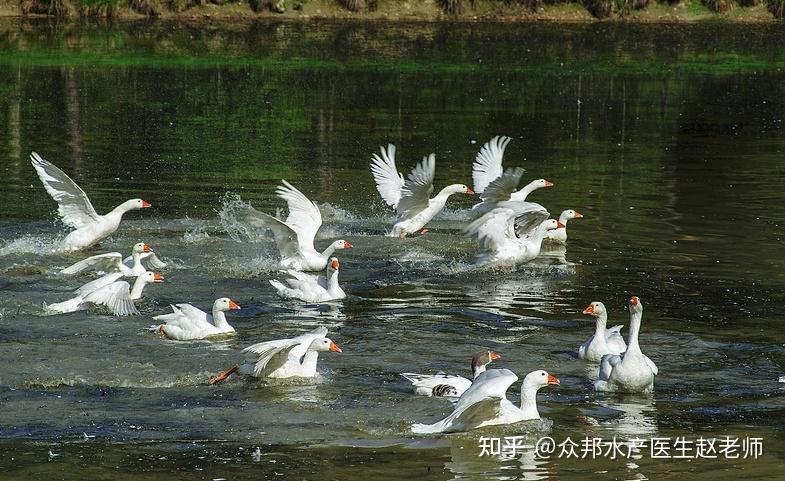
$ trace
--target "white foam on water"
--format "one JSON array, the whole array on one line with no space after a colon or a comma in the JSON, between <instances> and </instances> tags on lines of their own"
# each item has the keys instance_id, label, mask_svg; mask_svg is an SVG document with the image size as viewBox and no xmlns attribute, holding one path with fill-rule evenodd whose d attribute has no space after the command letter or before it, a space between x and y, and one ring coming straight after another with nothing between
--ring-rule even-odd
<instances>
[{"instance_id":1,"label":"white foam on water","mask_svg":"<svg viewBox=\"0 0 785 481\"><path fill-rule=\"evenodd\" d=\"M48 236L30 235L23 236L6 242L0 249L0 256L24 254L31 254L48 255L55 254L56 250L55 246L59 243L59 238L52 238Z\"/></svg>"},{"instance_id":2,"label":"white foam on water","mask_svg":"<svg viewBox=\"0 0 785 481\"><path fill-rule=\"evenodd\" d=\"M231 239L237 242L248 241L246 240L257 241L268 240L266 229L263 229L248 225L247 223L239 220L251 210L255 210L249 202L243 200L239 194L228 192L223 196L221 208L218 212L219 226L229 235Z\"/></svg>"}]
</instances>

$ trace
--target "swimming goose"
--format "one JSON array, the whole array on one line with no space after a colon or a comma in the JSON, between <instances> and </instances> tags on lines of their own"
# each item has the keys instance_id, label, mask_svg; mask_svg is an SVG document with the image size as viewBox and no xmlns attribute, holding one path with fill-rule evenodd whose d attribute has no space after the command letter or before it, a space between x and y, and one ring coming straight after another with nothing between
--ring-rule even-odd
<instances>
[{"instance_id":1,"label":"swimming goose","mask_svg":"<svg viewBox=\"0 0 785 481\"><path fill-rule=\"evenodd\" d=\"M513 264L529 262L540 254L542 241L548 230L555 229L562 225L557 220L547 219L548 213L540 204L525 202L503 202L496 208L472 222L465 228L464 232L467 236L477 239L481 248L478 258L478 264Z\"/></svg>"},{"instance_id":2,"label":"swimming goose","mask_svg":"<svg viewBox=\"0 0 785 481\"><path fill-rule=\"evenodd\" d=\"M434 189L433 183L435 172L435 155L431 154L413 169L407 180L398 172L395 161L396 147L390 143L386 148L380 147L381 154L372 154L371 171L374 177L378 191L385 202L396 210L397 220L388 236L403 238L411 234L427 232L425 225L444 209L447 199L455 193L475 194L468 186L461 184L453 184L443 188L435 197L429 198Z\"/></svg>"},{"instance_id":3,"label":"swimming goose","mask_svg":"<svg viewBox=\"0 0 785 481\"><path fill-rule=\"evenodd\" d=\"M59 303L44 305L44 309L50 314L67 313L86 309L91 305L102 305L107 307L117 316L138 315L139 313L134 304L134 300L140 299L145 285L151 283L163 282L164 278L159 274L148 271L136 278L132 289L128 282L117 280L86 293L77 293L76 297Z\"/></svg>"},{"instance_id":4,"label":"swimming goose","mask_svg":"<svg viewBox=\"0 0 785 481\"><path fill-rule=\"evenodd\" d=\"M567 236L566 226L569 220L583 218L583 214L571 209L569 209L562 212L559 218L559 222L565 226L554 230L548 231L546 238L548 241L561 244L566 244Z\"/></svg>"},{"instance_id":5,"label":"swimming goose","mask_svg":"<svg viewBox=\"0 0 785 481\"><path fill-rule=\"evenodd\" d=\"M282 378L297 377L312 378L317 376L316 368L319 352L342 352L336 343L326 337L328 330L322 326L305 334L289 339L284 339L262 342L245 348L242 352L248 354L250 362L228 369L211 378L210 384L218 384L235 372L259 378Z\"/></svg>"},{"instance_id":6,"label":"swimming goose","mask_svg":"<svg viewBox=\"0 0 785 481\"><path fill-rule=\"evenodd\" d=\"M216 300L213 305L211 315L187 303L171 305L173 313L153 317L154 320L164 322L157 326L153 326L156 331L170 339L179 340L190 340L203 339L207 337L234 333L235 329L226 321L225 311L241 309L239 305L229 298L224 297Z\"/></svg>"},{"instance_id":7,"label":"swimming goose","mask_svg":"<svg viewBox=\"0 0 785 481\"><path fill-rule=\"evenodd\" d=\"M479 194L482 202L475 205L471 211L473 216L478 217L491 211L498 203L507 201L522 202L526 201L528 195L536 189L552 187L553 183L545 179L539 179L532 181L521 189L516 191L525 170L519 167L503 170L502 163L505 148L511 139L505 136L496 136L483 145L472 166L473 174L474 191Z\"/></svg>"},{"instance_id":8,"label":"swimming goose","mask_svg":"<svg viewBox=\"0 0 785 481\"><path fill-rule=\"evenodd\" d=\"M595 390L602 391L636 393L641 392L652 392L654 385L654 378L658 371L657 366L646 356L642 353L638 342L638 338L642 316L643 308L642 304L637 296L632 296L629 302L630 322L626 351L620 355L607 354L602 357L600 365L599 378L594 384Z\"/></svg>"},{"instance_id":9,"label":"swimming goose","mask_svg":"<svg viewBox=\"0 0 785 481\"><path fill-rule=\"evenodd\" d=\"M624 327L622 325L618 325L611 328L606 328L607 320L607 312L603 302L592 302L583 310L583 314L591 315L596 318L596 326L594 335L590 336L578 349L578 355L580 359L591 362L599 362L605 354L611 354L618 355L624 352L627 347L619 331Z\"/></svg>"},{"instance_id":10,"label":"swimming goose","mask_svg":"<svg viewBox=\"0 0 785 481\"><path fill-rule=\"evenodd\" d=\"M541 388L550 385L560 385L560 380L543 370L533 371L524 378L521 388L521 400L520 407L516 406L506 398L506 390L519 378L509 369L491 369L480 375L458 400L454 407L453 412L440 421L432 424L413 424L411 430L415 433L442 433L466 431L484 426L508 424L540 418L536 402L537 391Z\"/></svg>"},{"instance_id":11,"label":"swimming goose","mask_svg":"<svg viewBox=\"0 0 785 481\"><path fill-rule=\"evenodd\" d=\"M129 211L137 209L149 208L151 204L141 199L131 199L121 204L110 212L104 215L97 214L84 191L61 170L49 162L40 157L35 151L31 153L31 162L44 186L47 191L58 204L58 212L63 222L76 230L69 233L60 244L59 250L68 252L80 250L94 245L117 230L124 214Z\"/></svg>"},{"instance_id":12,"label":"swimming goose","mask_svg":"<svg viewBox=\"0 0 785 481\"><path fill-rule=\"evenodd\" d=\"M441 372L431 375L411 373L400 374L412 383L415 393L419 395L438 397L459 397L471 386L472 381L464 377L455 375L450 375ZM486 367L490 362L501 359L499 354L493 351L482 351L473 355L471 361L471 367L474 380L482 373L486 371Z\"/></svg>"},{"instance_id":13,"label":"swimming goose","mask_svg":"<svg viewBox=\"0 0 785 481\"><path fill-rule=\"evenodd\" d=\"M133 245L132 254L130 258L131 263L126 263L121 253L115 252L92 256L75 263L61 270L61 274L68 275L76 274L84 271L90 269L107 272L121 272L125 277L138 276L146 271L145 267L141 264L142 254L147 253L152 253L150 246L142 242Z\"/></svg>"},{"instance_id":14,"label":"swimming goose","mask_svg":"<svg viewBox=\"0 0 785 481\"><path fill-rule=\"evenodd\" d=\"M249 223L258 227L270 229L274 235L277 246L281 256L280 266L284 269L293 269L299 271L317 271L324 270L330 258L335 250L353 248L352 244L345 240L338 240L329 245L322 253L318 252L313 245L316 234L323 222L320 210L316 204L308 199L304 194L285 180L282 180L283 186L279 186L276 190L277 196L287 202L289 213L285 221L249 207L246 212L246 218Z\"/></svg>"},{"instance_id":15,"label":"swimming goose","mask_svg":"<svg viewBox=\"0 0 785 481\"><path fill-rule=\"evenodd\" d=\"M345 293L341 288L338 282L338 275L340 264L337 258L332 257L327 267L325 277L317 276L292 270L286 271L291 277L286 280L289 286L287 286L275 279L269 280L269 282L278 292L281 297L298 299L304 302L314 303L342 299L346 297Z\"/></svg>"}]
</instances>

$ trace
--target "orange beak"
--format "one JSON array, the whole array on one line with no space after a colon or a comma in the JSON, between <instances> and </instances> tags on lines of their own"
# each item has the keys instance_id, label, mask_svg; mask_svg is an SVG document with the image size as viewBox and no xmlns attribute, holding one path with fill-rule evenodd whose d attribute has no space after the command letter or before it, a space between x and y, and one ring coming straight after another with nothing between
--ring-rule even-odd
<instances>
[{"instance_id":1,"label":"orange beak","mask_svg":"<svg viewBox=\"0 0 785 481\"><path fill-rule=\"evenodd\" d=\"M548 374L548 378L547 383L550 385L560 385L560 381L554 376L550 374Z\"/></svg>"},{"instance_id":2,"label":"orange beak","mask_svg":"<svg viewBox=\"0 0 785 481\"><path fill-rule=\"evenodd\" d=\"M340 270L339 269L340 264L338 260L336 259L337 260L333 260L330 265L331 265L332 269L336 270Z\"/></svg>"},{"instance_id":3,"label":"orange beak","mask_svg":"<svg viewBox=\"0 0 785 481\"><path fill-rule=\"evenodd\" d=\"M466 190L466 194L474 195L475 193L472 189L467 186Z\"/></svg>"},{"instance_id":4,"label":"orange beak","mask_svg":"<svg viewBox=\"0 0 785 481\"><path fill-rule=\"evenodd\" d=\"M639 302L639 298L636 296L632 296L630 300L630 304L633 305L637 305Z\"/></svg>"},{"instance_id":5,"label":"orange beak","mask_svg":"<svg viewBox=\"0 0 785 481\"><path fill-rule=\"evenodd\" d=\"M234 310L238 310L242 308L236 303L232 300L230 300L229 305L230 309Z\"/></svg>"},{"instance_id":6,"label":"orange beak","mask_svg":"<svg viewBox=\"0 0 785 481\"><path fill-rule=\"evenodd\" d=\"M345 248L348 249L353 248L353 246L350 242L346 241L344 241L345 245Z\"/></svg>"},{"instance_id":7,"label":"orange beak","mask_svg":"<svg viewBox=\"0 0 785 481\"><path fill-rule=\"evenodd\" d=\"M151 206L151 204L149 202L142 200L142 208L150 208Z\"/></svg>"},{"instance_id":8,"label":"orange beak","mask_svg":"<svg viewBox=\"0 0 785 481\"><path fill-rule=\"evenodd\" d=\"M491 361L493 361L501 359L501 356L497 353L494 351L490 351L490 357Z\"/></svg>"},{"instance_id":9,"label":"orange beak","mask_svg":"<svg viewBox=\"0 0 785 481\"><path fill-rule=\"evenodd\" d=\"M151 247L149 245L145 244L143 246L143 252L148 253L152 251Z\"/></svg>"},{"instance_id":10,"label":"orange beak","mask_svg":"<svg viewBox=\"0 0 785 481\"><path fill-rule=\"evenodd\" d=\"M341 353L342 351L340 347L334 342L331 342L329 347L329 351Z\"/></svg>"},{"instance_id":11,"label":"orange beak","mask_svg":"<svg viewBox=\"0 0 785 481\"><path fill-rule=\"evenodd\" d=\"M584 216L580 213L576 211L575 210L575 214L574 218L583 218Z\"/></svg>"},{"instance_id":12,"label":"orange beak","mask_svg":"<svg viewBox=\"0 0 785 481\"><path fill-rule=\"evenodd\" d=\"M162 282L164 281L164 277L161 275L157 273L154 273L154 282Z\"/></svg>"},{"instance_id":13,"label":"orange beak","mask_svg":"<svg viewBox=\"0 0 785 481\"><path fill-rule=\"evenodd\" d=\"M588 314L593 314L593 305L590 304L590 305L583 310L582 313L585 314L590 315Z\"/></svg>"},{"instance_id":14,"label":"orange beak","mask_svg":"<svg viewBox=\"0 0 785 481\"><path fill-rule=\"evenodd\" d=\"M551 187L553 187L554 184L550 181L546 180L545 182L545 186L546 188Z\"/></svg>"},{"instance_id":15,"label":"orange beak","mask_svg":"<svg viewBox=\"0 0 785 481\"><path fill-rule=\"evenodd\" d=\"M558 221L557 222L557 228L566 228L566 225Z\"/></svg>"}]
</instances>

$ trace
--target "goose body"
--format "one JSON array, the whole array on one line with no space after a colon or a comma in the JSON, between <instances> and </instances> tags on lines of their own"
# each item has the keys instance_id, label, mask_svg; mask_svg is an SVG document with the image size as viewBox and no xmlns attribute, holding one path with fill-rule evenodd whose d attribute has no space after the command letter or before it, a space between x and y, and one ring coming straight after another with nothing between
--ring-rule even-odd
<instances>
[{"instance_id":1,"label":"goose body","mask_svg":"<svg viewBox=\"0 0 785 481\"><path fill-rule=\"evenodd\" d=\"M472 385L472 381L464 377L456 375L451 375L440 372L435 374L430 375L411 373L403 373L402 376L411 382L414 390L415 394L436 397L459 397ZM486 365L495 360L501 359L495 351L482 351L477 353L473 356L471 365L474 379L486 370Z\"/></svg>"},{"instance_id":2,"label":"goose body","mask_svg":"<svg viewBox=\"0 0 785 481\"><path fill-rule=\"evenodd\" d=\"M141 199L131 199L121 204L105 215L98 215L84 191L67 175L54 165L40 157L37 153L33 152L31 156L31 162L44 186L47 191L58 204L58 213L65 224L75 229L68 234L59 245L59 250L67 252L80 250L94 245L117 230L124 214L128 211L151 207L149 203Z\"/></svg>"},{"instance_id":3,"label":"goose body","mask_svg":"<svg viewBox=\"0 0 785 481\"><path fill-rule=\"evenodd\" d=\"M567 240L567 232L566 227L569 220L583 218L582 214L572 209L562 211L558 221L564 226L547 232L545 240L559 244L566 244Z\"/></svg>"},{"instance_id":4,"label":"goose body","mask_svg":"<svg viewBox=\"0 0 785 481\"><path fill-rule=\"evenodd\" d=\"M423 159L413 170L406 180L397 170L395 159L395 145L389 144L386 149L382 146L380 154L373 154L372 158L371 169L378 191L385 202L397 211L397 220L388 236L402 238L418 232L425 233L424 227L439 213L443 210L449 197L457 193L474 194L468 186L461 184L453 184L443 188L435 197L429 198L434 189L433 182L435 174L435 155L431 154Z\"/></svg>"},{"instance_id":5,"label":"goose body","mask_svg":"<svg viewBox=\"0 0 785 481\"><path fill-rule=\"evenodd\" d=\"M479 194L482 201L474 206L471 212L474 217L479 217L491 211L501 202L525 202L530 193L537 189L552 187L553 183L545 179L539 179L532 181L522 188L517 189L525 169L519 167L504 170L502 165L504 152L511 138L504 136L496 136L483 145L472 166L474 191Z\"/></svg>"},{"instance_id":6,"label":"goose body","mask_svg":"<svg viewBox=\"0 0 785 481\"><path fill-rule=\"evenodd\" d=\"M280 266L284 269L291 269L299 271L320 271L325 269L330 258L335 250L353 248L350 242L343 240L338 240L332 243L322 252L317 251L314 246L315 237L323 222L320 210L316 204L308 199L304 194L285 180L282 180L283 186L279 186L276 190L277 196L287 202L289 213L285 221L248 207L245 217L248 223L255 226L272 230L281 257Z\"/></svg>"},{"instance_id":7,"label":"goose body","mask_svg":"<svg viewBox=\"0 0 785 481\"><path fill-rule=\"evenodd\" d=\"M281 297L298 299L304 302L308 302L312 303L343 299L347 296L338 283L338 275L340 264L337 258L333 257L327 267L325 277L312 275L291 270L287 271L290 277L286 281L288 286L275 279L269 281Z\"/></svg>"},{"instance_id":8,"label":"goose body","mask_svg":"<svg viewBox=\"0 0 785 481\"><path fill-rule=\"evenodd\" d=\"M412 432L421 434L434 433L460 432L487 426L509 424L540 418L536 402L536 394L541 387L559 384L559 380L545 371L533 371L524 378L521 389L521 405L516 406L506 398L506 390L519 378L509 369L491 369L479 375L468 389L459 398L450 414L438 422L431 424L413 424L411 428Z\"/></svg>"},{"instance_id":9,"label":"goose body","mask_svg":"<svg viewBox=\"0 0 785 481\"><path fill-rule=\"evenodd\" d=\"M583 310L583 314L593 315L596 319L595 333L586 340L578 349L578 355L580 359L590 362L600 362L603 356L607 354L619 355L625 351L627 346L620 332L623 326L619 325L607 329L607 312L603 303L599 302L593 302Z\"/></svg>"},{"instance_id":10,"label":"goose body","mask_svg":"<svg viewBox=\"0 0 785 481\"><path fill-rule=\"evenodd\" d=\"M136 278L132 288L128 282L119 280L121 274L117 274L113 281L86 289L80 288L77 292L77 296L68 300L58 303L45 305L45 309L49 314L68 313L87 309L92 305L101 305L110 309L115 316L139 315L139 313L135 306L134 301L141 298L143 289L147 283L161 282L165 279L158 274L148 271Z\"/></svg>"},{"instance_id":11,"label":"goose body","mask_svg":"<svg viewBox=\"0 0 785 481\"><path fill-rule=\"evenodd\" d=\"M654 378L658 371L657 365L641 352L638 341L638 336L642 317L643 307L638 297L634 296L630 299L629 308L631 313L627 347L626 351L619 355L607 354L602 357L600 364L599 377L594 386L597 391L634 393L651 392L654 386Z\"/></svg>"},{"instance_id":12,"label":"goose body","mask_svg":"<svg viewBox=\"0 0 785 481\"><path fill-rule=\"evenodd\" d=\"M242 350L249 357L249 362L226 370L211 379L211 384L218 384L235 372L259 378L286 378L295 377L312 378L317 376L317 364L319 352L341 352L340 348L333 341L326 337L328 329L320 327L312 331L294 338L265 341L248 347Z\"/></svg>"},{"instance_id":13,"label":"goose body","mask_svg":"<svg viewBox=\"0 0 785 481\"><path fill-rule=\"evenodd\" d=\"M469 224L464 231L467 236L477 239L480 244L480 253L478 257L478 264L508 264L513 265L530 261L538 256L541 250L542 241L548 230L555 229L561 225L556 220L548 219L548 212L538 204L526 202L520 203L506 202Z\"/></svg>"},{"instance_id":14,"label":"goose body","mask_svg":"<svg viewBox=\"0 0 785 481\"><path fill-rule=\"evenodd\" d=\"M164 323L153 327L156 331L170 339L179 340L195 340L220 335L234 334L235 330L228 322L225 315L225 311L241 309L239 305L229 298L219 298L214 302L211 314L186 303L171 305L173 313L156 316L152 319Z\"/></svg>"}]
</instances>

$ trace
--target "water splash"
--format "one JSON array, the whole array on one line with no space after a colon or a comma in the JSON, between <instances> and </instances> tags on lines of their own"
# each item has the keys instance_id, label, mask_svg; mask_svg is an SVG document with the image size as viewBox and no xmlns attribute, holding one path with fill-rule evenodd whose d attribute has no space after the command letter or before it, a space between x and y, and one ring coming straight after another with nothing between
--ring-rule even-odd
<instances>
[{"instance_id":1,"label":"water splash","mask_svg":"<svg viewBox=\"0 0 785 481\"><path fill-rule=\"evenodd\" d=\"M266 240L266 230L253 227L241 220L245 216L250 212L255 210L249 202L243 200L239 194L228 192L223 196L221 208L218 212L219 224L224 231L228 234L231 239L237 242L241 242L249 240L254 241Z\"/></svg>"},{"instance_id":2,"label":"water splash","mask_svg":"<svg viewBox=\"0 0 785 481\"><path fill-rule=\"evenodd\" d=\"M59 238L55 238L33 235L24 235L22 237L9 241L0 248L0 257L3 256L25 254L31 254L50 255L56 253L55 247L59 242Z\"/></svg>"}]
</instances>

